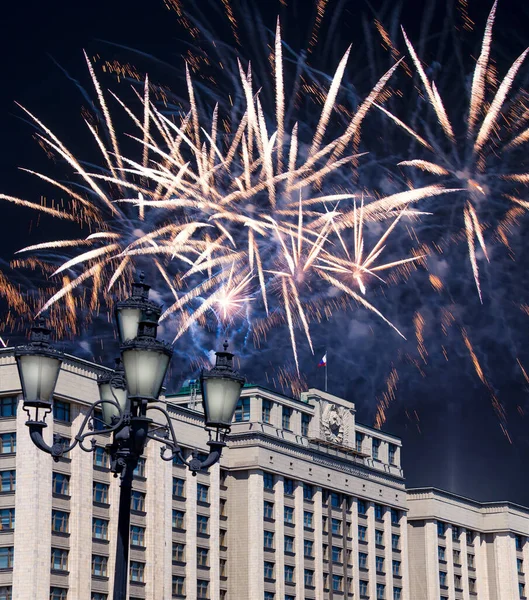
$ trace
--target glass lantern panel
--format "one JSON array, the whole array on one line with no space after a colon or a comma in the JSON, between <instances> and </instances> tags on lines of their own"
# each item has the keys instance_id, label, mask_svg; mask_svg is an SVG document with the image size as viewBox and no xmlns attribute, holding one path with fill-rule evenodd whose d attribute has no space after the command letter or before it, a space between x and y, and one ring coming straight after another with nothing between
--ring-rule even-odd
<instances>
[{"instance_id":1,"label":"glass lantern panel","mask_svg":"<svg viewBox=\"0 0 529 600\"><path fill-rule=\"evenodd\" d=\"M128 389L129 396L137 396L157 400L162 386L169 363L170 357L164 353L151 350L133 349L128 349L123 352L123 363Z\"/></svg>"},{"instance_id":2,"label":"glass lantern panel","mask_svg":"<svg viewBox=\"0 0 529 600\"><path fill-rule=\"evenodd\" d=\"M206 420L206 426L224 425L228 428L231 424L237 403L239 399L241 390L241 382L233 379L217 377L205 377L204 382L204 409Z\"/></svg>"},{"instance_id":3,"label":"glass lantern panel","mask_svg":"<svg viewBox=\"0 0 529 600\"><path fill-rule=\"evenodd\" d=\"M141 317L141 308L127 308L123 307L123 308L118 309L118 323L120 339L123 342L137 337L139 324Z\"/></svg>"},{"instance_id":4,"label":"glass lantern panel","mask_svg":"<svg viewBox=\"0 0 529 600\"><path fill-rule=\"evenodd\" d=\"M26 354L19 357L22 382L24 393L24 401L29 402L42 401L47 402L51 401L61 363L59 359L43 355L34 355Z\"/></svg>"},{"instance_id":5,"label":"glass lantern panel","mask_svg":"<svg viewBox=\"0 0 529 600\"><path fill-rule=\"evenodd\" d=\"M99 385L100 397L101 400L110 400L117 401L123 411L125 408L127 396L127 391L123 389L111 387L110 383L104 383ZM116 407L110 404L105 403L105 404L100 405L103 413L103 420L107 425L111 425L113 416L119 417L119 413ZM112 393L113 390L116 398Z\"/></svg>"}]
</instances>

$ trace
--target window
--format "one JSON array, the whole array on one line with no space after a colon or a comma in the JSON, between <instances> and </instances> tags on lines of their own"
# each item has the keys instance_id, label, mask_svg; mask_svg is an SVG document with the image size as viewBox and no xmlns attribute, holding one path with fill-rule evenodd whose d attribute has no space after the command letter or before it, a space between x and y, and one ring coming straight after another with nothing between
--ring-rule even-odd
<instances>
[{"instance_id":1,"label":"window","mask_svg":"<svg viewBox=\"0 0 529 600\"><path fill-rule=\"evenodd\" d=\"M461 565L461 552L458 550L453 550L453 561L455 565Z\"/></svg>"},{"instance_id":2,"label":"window","mask_svg":"<svg viewBox=\"0 0 529 600\"><path fill-rule=\"evenodd\" d=\"M375 518L379 520L382 520L383 518L384 511L383 507L379 504L375 504L374 506L375 510Z\"/></svg>"},{"instance_id":3,"label":"window","mask_svg":"<svg viewBox=\"0 0 529 600\"><path fill-rule=\"evenodd\" d=\"M0 434L0 454L10 454L16 452L16 432ZM0 595L0 600L3 598Z\"/></svg>"},{"instance_id":4,"label":"window","mask_svg":"<svg viewBox=\"0 0 529 600\"><path fill-rule=\"evenodd\" d=\"M456 542L458 542L459 541L460 531L459 527L454 525L452 525L452 540Z\"/></svg>"},{"instance_id":5,"label":"window","mask_svg":"<svg viewBox=\"0 0 529 600\"><path fill-rule=\"evenodd\" d=\"M263 483L264 489L273 490L274 480L273 474L268 472L263 472Z\"/></svg>"},{"instance_id":6,"label":"window","mask_svg":"<svg viewBox=\"0 0 529 600\"><path fill-rule=\"evenodd\" d=\"M99 518L93 518L92 534L93 538L97 539L108 540L108 520L103 519Z\"/></svg>"},{"instance_id":7,"label":"window","mask_svg":"<svg viewBox=\"0 0 529 600\"><path fill-rule=\"evenodd\" d=\"M92 592L91 595L91 600L107 600L108 597L107 594L103 593L96 592ZM1 599L1 595L0 597Z\"/></svg>"},{"instance_id":8,"label":"window","mask_svg":"<svg viewBox=\"0 0 529 600\"><path fill-rule=\"evenodd\" d=\"M10 546L11 547L4 547L0 548L0 569L9 569L13 568L14 547Z\"/></svg>"},{"instance_id":9,"label":"window","mask_svg":"<svg viewBox=\"0 0 529 600\"><path fill-rule=\"evenodd\" d=\"M17 407L18 401L15 396L4 397L0 398L0 417L15 417L17 413Z\"/></svg>"},{"instance_id":10,"label":"window","mask_svg":"<svg viewBox=\"0 0 529 600\"><path fill-rule=\"evenodd\" d=\"M197 598L202 599L206 599L208 598L208 594L209 582L206 580L197 580Z\"/></svg>"},{"instance_id":11,"label":"window","mask_svg":"<svg viewBox=\"0 0 529 600\"><path fill-rule=\"evenodd\" d=\"M266 591L264 593L264 600L274 600L275 596L274 592Z\"/></svg>"},{"instance_id":12,"label":"window","mask_svg":"<svg viewBox=\"0 0 529 600\"><path fill-rule=\"evenodd\" d=\"M457 574L456 574L454 576L454 585L456 590L462 590L462 586L461 575Z\"/></svg>"},{"instance_id":13,"label":"window","mask_svg":"<svg viewBox=\"0 0 529 600\"><path fill-rule=\"evenodd\" d=\"M264 578L267 579L274 579L274 563L272 562L265 561L264 564Z\"/></svg>"},{"instance_id":14,"label":"window","mask_svg":"<svg viewBox=\"0 0 529 600\"><path fill-rule=\"evenodd\" d=\"M52 510L52 531L60 533L68 533L69 515L67 512L60 511L56 510Z\"/></svg>"},{"instance_id":15,"label":"window","mask_svg":"<svg viewBox=\"0 0 529 600\"><path fill-rule=\"evenodd\" d=\"M341 563L342 561L342 548L337 546L332 546L332 561Z\"/></svg>"},{"instance_id":16,"label":"window","mask_svg":"<svg viewBox=\"0 0 529 600\"><path fill-rule=\"evenodd\" d=\"M10 508L6 509L0 509L0 530L7 530L14 529L15 525L15 508ZM2 600L2 596L0 594L0 600Z\"/></svg>"},{"instance_id":17,"label":"window","mask_svg":"<svg viewBox=\"0 0 529 600\"><path fill-rule=\"evenodd\" d=\"M314 571L310 569L304 569L304 586L307 587L313 587L314 583Z\"/></svg>"},{"instance_id":18,"label":"window","mask_svg":"<svg viewBox=\"0 0 529 600\"><path fill-rule=\"evenodd\" d=\"M373 459L378 460L379 458L380 439L374 438L372 440L372 453Z\"/></svg>"},{"instance_id":19,"label":"window","mask_svg":"<svg viewBox=\"0 0 529 600\"><path fill-rule=\"evenodd\" d=\"M185 545L186 544L173 542L172 547L172 559L173 561L184 562L185 560Z\"/></svg>"},{"instance_id":20,"label":"window","mask_svg":"<svg viewBox=\"0 0 529 600\"><path fill-rule=\"evenodd\" d=\"M272 404L270 400L267 400L263 399L262 402L262 422L265 423L270 423L271 414L271 410Z\"/></svg>"},{"instance_id":21,"label":"window","mask_svg":"<svg viewBox=\"0 0 529 600\"><path fill-rule=\"evenodd\" d=\"M396 587L394 587L393 592L393 600L401 600L402 596L402 588Z\"/></svg>"},{"instance_id":22,"label":"window","mask_svg":"<svg viewBox=\"0 0 529 600\"><path fill-rule=\"evenodd\" d=\"M367 527L363 526L359 525L361 526L358 526L358 539L361 541L366 541L367 531Z\"/></svg>"},{"instance_id":23,"label":"window","mask_svg":"<svg viewBox=\"0 0 529 600\"><path fill-rule=\"evenodd\" d=\"M287 552L293 553L294 549L294 537L289 536L285 536L284 539L284 551Z\"/></svg>"},{"instance_id":24,"label":"window","mask_svg":"<svg viewBox=\"0 0 529 600\"><path fill-rule=\"evenodd\" d=\"M137 511L145 511L145 493L133 490L131 500L131 509Z\"/></svg>"},{"instance_id":25,"label":"window","mask_svg":"<svg viewBox=\"0 0 529 600\"><path fill-rule=\"evenodd\" d=\"M108 504L108 497L109 485L104 483L98 482L93 482L93 502L103 503Z\"/></svg>"},{"instance_id":26,"label":"window","mask_svg":"<svg viewBox=\"0 0 529 600\"><path fill-rule=\"evenodd\" d=\"M359 583L359 588L360 596L367 596L368 592L368 582L363 580L360 580Z\"/></svg>"},{"instance_id":27,"label":"window","mask_svg":"<svg viewBox=\"0 0 529 600\"><path fill-rule=\"evenodd\" d=\"M359 553L359 567L365 569L367 568L367 563L368 555L365 553Z\"/></svg>"},{"instance_id":28,"label":"window","mask_svg":"<svg viewBox=\"0 0 529 600\"><path fill-rule=\"evenodd\" d=\"M294 522L294 508L285 506L284 509L284 522L286 523L293 524Z\"/></svg>"},{"instance_id":29,"label":"window","mask_svg":"<svg viewBox=\"0 0 529 600\"><path fill-rule=\"evenodd\" d=\"M51 570L66 571L68 570L68 550L61 549L55 548L51 548Z\"/></svg>"},{"instance_id":30,"label":"window","mask_svg":"<svg viewBox=\"0 0 529 600\"><path fill-rule=\"evenodd\" d=\"M367 509L366 502L362 500L358 500L357 504L358 514L361 515L366 515L367 511Z\"/></svg>"},{"instance_id":31,"label":"window","mask_svg":"<svg viewBox=\"0 0 529 600\"><path fill-rule=\"evenodd\" d=\"M313 487L312 485L307 483L303 483L303 494L304 500L311 501L313 500L314 490L313 492Z\"/></svg>"},{"instance_id":32,"label":"window","mask_svg":"<svg viewBox=\"0 0 529 600\"><path fill-rule=\"evenodd\" d=\"M94 466L105 468L108 468L109 458L107 453L104 448L100 447L96 447L93 458L93 462Z\"/></svg>"},{"instance_id":33,"label":"window","mask_svg":"<svg viewBox=\"0 0 529 600\"><path fill-rule=\"evenodd\" d=\"M323 558L324 560L328 560L328 545L326 544L322 544Z\"/></svg>"},{"instance_id":34,"label":"window","mask_svg":"<svg viewBox=\"0 0 529 600\"><path fill-rule=\"evenodd\" d=\"M384 543L384 538L383 531L379 530L375 530L375 543L380 546L382 546Z\"/></svg>"},{"instance_id":35,"label":"window","mask_svg":"<svg viewBox=\"0 0 529 600\"><path fill-rule=\"evenodd\" d=\"M270 531L265 530L264 533L264 548L266 548L270 549L274 548L274 533Z\"/></svg>"},{"instance_id":36,"label":"window","mask_svg":"<svg viewBox=\"0 0 529 600\"><path fill-rule=\"evenodd\" d=\"M515 542L516 550L522 550L523 548L523 540L522 536L518 535L516 535L515 538Z\"/></svg>"},{"instance_id":37,"label":"window","mask_svg":"<svg viewBox=\"0 0 529 600\"><path fill-rule=\"evenodd\" d=\"M268 501L264 501L264 518L269 519L273 519L273 515L274 505L273 503Z\"/></svg>"},{"instance_id":38,"label":"window","mask_svg":"<svg viewBox=\"0 0 529 600\"><path fill-rule=\"evenodd\" d=\"M380 556L376 556L375 558L376 570L379 573L384 573L384 558Z\"/></svg>"},{"instance_id":39,"label":"window","mask_svg":"<svg viewBox=\"0 0 529 600\"><path fill-rule=\"evenodd\" d=\"M226 559L219 559L219 571L220 577L226 577L227 575L227 567L226 563L227 563Z\"/></svg>"},{"instance_id":40,"label":"window","mask_svg":"<svg viewBox=\"0 0 529 600\"><path fill-rule=\"evenodd\" d=\"M388 448L389 462L392 466L396 464L395 458L396 460L396 447L395 445L390 443Z\"/></svg>"},{"instance_id":41,"label":"window","mask_svg":"<svg viewBox=\"0 0 529 600\"><path fill-rule=\"evenodd\" d=\"M341 506L341 501L342 499L340 494L333 492L331 494L331 506L336 508L340 508Z\"/></svg>"},{"instance_id":42,"label":"window","mask_svg":"<svg viewBox=\"0 0 529 600\"><path fill-rule=\"evenodd\" d=\"M392 563L392 571L394 576L400 576L401 574L401 562L397 560L393 560Z\"/></svg>"},{"instance_id":43,"label":"window","mask_svg":"<svg viewBox=\"0 0 529 600\"><path fill-rule=\"evenodd\" d=\"M286 594L288 595L285 595L285 600L296 600L294 596L290 595Z\"/></svg>"},{"instance_id":44,"label":"window","mask_svg":"<svg viewBox=\"0 0 529 600\"><path fill-rule=\"evenodd\" d=\"M54 400L53 405L53 413L54 419L59 421L70 422L70 405L69 403L57 400Z\"/></svg>"},{"instance_id":45,"label":"window","mask_svg":"<svg viewBox=\"0 0 529 600\"><path fill-rule=\"evenodd\" d=\"M220 482L220 486L225 487L226 487L226 482L228 474L228 471L224 469L220 469L220 478L219 476Z\"/></svg>"},{"instance_id":46,"label":"window","mask_svg":"<svg viewBox=\"0 0 529 600\"><path fill-rule=\"evenodd\" d=\"M282 408L282 428L286 430L290 430L290 424L292 412L292 409L288 407L284 406Z\"/></svg>"},{"instance_id":47,"label":"window","mask_svg":"<svg viewBox=\"0 0 529 600\"><path fill-rule=\"evenodd\" d=\"M207 485L201 484L197 484L197 501L208 503L209 488Z\"/></svg>"},{"instance_id":48,"label":"window","mask_svg":"<svg viewBox=\"0 0 529 600\"><path fill-rule=\"evenodd\" d=\"M472 554L467 554L467 559L468 567L473 568L474 568L474 555Z\"/></svg>"},{"instance_id":49,"label":"window","mask_svg":"<svg viewBox=\"0 0 529 600\"><path fill-rule=\"evenodd\" d=\"M244 398L240 398L236 406L234 418L235 422L241 422L250 420L250 398L246 397Z\"/></svg>"},{"instance_id":50,"label":"window","mask_svg":"<svg viewBox=\"0 0 529 600\"><path fill-rule=\"evenodd\" d=\"M518 573L523 573L523 560L518 558L517 561L517 569Z\"/></svg>"},{"instance_id":51,"label":"window","mask_svg":"<svg viewBox=\"0 0 529 600\"><path fill-rule=\"evenodd\" d=\"M474 534L473 531L469 530L466 531L467 545L473 545Z\"/></svg>"},{"instance_id":52,"label":"window","mask_svg":"<svg viewBox=\"0 0 529 600\"><path fill-rule=\"evenodd\" d=\"M174 496L185 497L184 488L185 490L185 480L179 478L173 477L172 494ZM197 488L198 490L198 485Z\"/></svg>"},{"instance_id":53,"label":"window","mask_svg":"<svg viewBox=\"0 0 529 600\"><path fill-rule=\"evenodd\" d=\"M140 477L145 478L145 466L146 462L145 458L141 457L139 457L137 465L133 473L135 477Z\"/></svg>"},{"instance_id":54,"label":"window","mask_svg":"<svg viewBox=\"0 0 529 600\"><path fill-rule=\"evenodd\" d=\"M183 576L179 576L173 575L172 578L172 595L181 596L185 596L185 579Z\"/></svg>"},{"instance_id":55,"label":"window","mask_svg":"<svg viewBox=\"0 0 529 600\"><path fill-rule=\"evenodd\" d=\"M383 584L377 583L376 586L376 596L377 600L380 600L385 598L385 585Z\"/></svg>"},{"instance_id":56,"label":"window","mask_svg":"<svg viewBox=\"0 0 529 600\"><path fill-rule=\"evenodd\" d=\"M442 586L446 586L447 584L447 573L442 571L439 572L439 577L440 585Z\"/></svg>"},{"instance_id":57,"label":"window","mask_svg":"<svg viewBox=\"0 0 529 600\"><path fill-rule=\"evenodd\" d=\"M68 590L64 588L55 587L51 587L50 590L50 600L67 600L67 594Z\"/></svg>"},{"instance_id":58,"label":"window","mask_svg":"<svg viewBox=\"0 0 529 600\"><path fill-rule=\"evenodd\" d=\"M313 513L309 511L304 511L304 527L308 529L312 529L313 527Z\"/></svg>"},{"instance_id":59,"label":"window","mask_svg":"<svg viewBox=\"0 0 529 600\"><path fill-rule=\"evenodd\" d=\"M52 487L53 493L61 495L68 495L69 491L69 483L70 477L65 474L53 472Z\"/></svg>"},{"instance_id":60,"label":"window","mask_svg":"<svg viewBox=\"0 0 529 600\"><path fill-rule=\"evenodd\" d=\"M208 565L209 560L208 556L209 552L207 548L203 548L199 547L197 549L197 566L200 567L207 567Z\"/></svg>"},{"instance_id":61,"label":"window","mask_svg":"<svg viewBox=\"0 0 529 600\"><path fill-rule=\"evenodd\" d=\"M342 591L343 587L343 577L335 574L333 574L332 579L332 587L333 591Z\"/></svg>"},{"instance_id":62,"label":"window","mask_svg":"<svg viewBox=\"0 0 529 600\"><path fill-rule=\"evenodd\" d=\"M308 436L309 434L309 428L311 419L310 415L303 413L302 412L301 419L301 435L304 436Z\"/></svg>"},{"instance_id":63,"label":"window","mask_svg":"<svg viewBox=\"0 0 529 600\"><path fill-rule=\"evenodd\" d=\"M184 529L185 527L184 522L185 518L185 514L183 511L177 510L173 510L172 513L172 528L175 529Z\"/></svg>"},{"instance_id":64,"label":"window","mask_svg":"<svg viewBox=\"0 0 529 600\"><path fill-rule=\"evenodd\" d=\"M400 547L400 536L397 534L392 534L392 549L394 550L398 550Z\"/></svg>"},{"instance_id":65,"label":"window","mask_svg":"<svg viewBox=\"0 0 529 600\"><path fill-rule=\"evenodd\" d=\"M362 451L364 436L361 432L356 432L355 439L355 443L356 451L361 453Z\"/></svg>"},{"instance_id":66,"label":"window","mask_svg":"<svg viewBox=\"0 0 529 600\"><path fill-rule=\"evenodd\" d=\"M438 536L443 537L445 536L446 526L447 525L443 522L437 521L437 528Z\"/></svg>"},{"instance_id":67,"label":"window","mask_svg":"<svg viewBox=\"0 0 529 600\"><path fill-rule=\"evenodd\" d=\"M476 590L476 579L472 578L469 578L469 592L475 592Z\"/></svg>"},{"instance_id":68,"label":"window","mask_svg":"<svg viewBox=\"0 0 529 600\"><path fill-rule=\"evenodd\" d=\"M391 511L391 523L398 526L400 522L400 511L392 508Z\"/></svg>"},{"instance_id":69,"label":"window","mask_svg":"<svg viewBox=\"0 0 529 600\"><path fill-rule=\"evenodd\" d=\"M207 516L201 515L197 515L197 533L206 534L208 533L208 523L209 519Z\"/></svg>"},{"instance_id":70,"label":"window","mask_svg":"<svg viewBox=\"0 0 529 600\"><path fill-rule=\"evenodd\" d=\"M328 531L328 519L326 516L322 516L322 529L323 533L327 533Z\"/></svg>"},{"instance_id":71,"label":"window","mask_svg":"<svg viewBox=\"0 0 529 600\"><path fill-rule=\"evenodd\" d=\"M332 517L331 522L331 529L333 534L337 535L341 535L342 528L342 524L341 520Z\"/></svg>"},{"instance_id":72,"label":"window","mask_svg":"<svg viewBox=\"0 0 529 600\"><path fill-rule=\"evenodd\" d=\"M285 574L285 582L288 583L292 583L294 579L294 567L289 565L285 565L284 576Z\"/></svg>"},{"instance_id":73,"label":"window","mask_svg":"<svg viewBox=\"0 0 529 600\"><path fill-rule=\"evenodd\" d=\"M444 561L446 561L446 557L445 548L441 546L438 546L438 559Z\"/></svg>"},{"instance_id":74,"label":"window","mask_svg":"<svg viewBox=\"0 0 529 600\"><path fill-rule=\"evenodd\" d=\"M227 515L226 508L226 499L222 498L220 499L219 500L219 513L220 517L224 517Z\"/></svg>"},{"instance_id":75,"label":"window","mask_svg":"<svg viewBox=\"0 0 529 600\"><path fill-rule=\"evenodd\" d=\"M16 470L8 470L0 472L1 482L1 492L14 492L16 488Z\"/></svg>"},{"instance_id":76,"label":"window","mask_svg":"<svg viewBox=\"0 0 529 600\"><path fill-rule=\"evenodd\" d=\"M314 542L310 540L304 540L304 557L310 558L314 556L313 555Z\"/></svg>"},{"instance_id":77,"label":"window","mask_svg":"<svg viewBox=\"0 0 529 600\"><path fill-rule=\"evenodd\" d=\"M130 544L134 546L145 547L145 528L143 527L133 525L130 529Z\"/></svg>"},{"instance_id":78,"label":"window","mask_svg":"<svg viewBox=\"0 0 529 600\"><path fill-rule=\"evenodd\" d=\"M225 547L226 547L227 534L227 530L223 529L220 529L219 544L220 546Z\"/></svg>"},{"instance_id":79,"label":"window","mask_svg":"<svg viewBox=\"0 0 529 600\"><path fill-rule=\"evenodd\" d=\"M285 477L284 482L284 494L286 495L290 495L290 496L294 495L294 481L291 479L286 479Z\"/></svg>"},{"instance_id":80,"label":"window","mask_svg":"<svg viewBox=\"0 0 529 600\"><path fill-rule=\"evenodd\" d=\"M108 558L105 556L96 555L92 555L92 576L107 577Z\"/></svg>"},{"instance_id":81,"label":"window","mask_svg":"<svg viewBox=\"0 0 529 600\"><path fill-rule=\"evenodd\" d=\"M525 584L521 582L520 581L518 585L519 587L519 594L521 598L524 597L525 597Z\"/></svg>"},{"instance_id":82,"label":"window","mask_svg":"<svg viewBox=\"0 0 529 600\"><path fill-rule=\"evenodd\" d=\"M144 582L144 570L145 564L141 562L135 561L130 561L130 582Z\"/></svg>"}]
</instances>

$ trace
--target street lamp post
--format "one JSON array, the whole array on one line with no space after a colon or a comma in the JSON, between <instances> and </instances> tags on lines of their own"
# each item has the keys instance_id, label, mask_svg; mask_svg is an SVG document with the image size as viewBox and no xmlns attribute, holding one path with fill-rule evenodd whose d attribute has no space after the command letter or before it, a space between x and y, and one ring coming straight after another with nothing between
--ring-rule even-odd
<instances>
[{"instance_id":1,"label":"street lamp post","mask_svg":"<svg viewBox=\"0 0 529 600\"><path fill-rule=\"evenodd\" d=\"M169 414L161 406L156 405L173 352L171 347L155 338L162 307L148 298L149 288L141 275L139 281L134 282L132 297L116 304L116 317L121 344L121 359L117 359L115 370L100 376L98 380L100 398L91 405L73 442L67 445L56 435L51 446L44 441L43 430L47 426L46 417L53 409L53 395L64 356L50 344L51 332L42 318L32 329L29 343L16 348L15 354L23 393L23 408L28 415L27 425L33 442L41 450L51 455L55 461L78 445L83 451L92 452L96 450L96 440L92 437L90 446L85 445L86 437L111 433L114 439L105 448L110 457L110 469L115 477L120 476L120 495L113 600L126 600L133 473L147 442L151 439L161 443L161 459L171 461L177 456L195 476L198 471L208 468L219 461L245 378L233 370L233 354L227 351L227 341L223 350L216 353L216 364L211 370L201 372L201 385L206 429L209 435L209 455L201 461L195 451L187 462L177 441ZM156 411L163 417L162 423L156 422L146 414Z\"/></svg>"}]
</instances>

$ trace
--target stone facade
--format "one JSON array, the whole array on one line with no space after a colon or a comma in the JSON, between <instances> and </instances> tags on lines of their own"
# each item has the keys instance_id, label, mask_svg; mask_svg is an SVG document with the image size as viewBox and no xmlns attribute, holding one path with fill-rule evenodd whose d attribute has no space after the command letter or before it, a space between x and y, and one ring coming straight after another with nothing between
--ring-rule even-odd
<instances>
[{"instance_id":1,"label":"stone facade","mask_svg":"<svg viewBox=\"0 0 529 600\"><path fill-rule=\"evenodd\" d=\"M461 499L440 502L437 492L412 490L407 498L400 461L401 440L356 422L354 404L325 392L310 389L298 400L255 386L245 386L234 420L229 442L220 463L194 477L183 465L160 460L160 446L151 440L135 476L131 523L131 569L129 589L130 600L208 599L215 600L382 600L426 600L443 597L439 581L437 519L462 529L458 543L447 533L446 552L468 553L463 527L474 530L474 564L446 564L447 599L472 600L472 592L456 587L457 576L468 581L475 569L478 600L512 600L523 577L513 570L520 556L527 565L529 545L519 551L513 544L529 535L527 510L516 507L494 510L488 505L467 507ZM110 438L96 435L98 449L92 455L77 448L57 463L32 445L27 431L13 350L0 350L0 474L3 478L0 496L0 600L111 600L120 483L110 474L104 447ZM69 356L63 363L57 386L55 418L50 418L46 434L48 442L55 433L73 440L90 405L98 396L97 375L102 368ZM193 386L160 400L169 413L179 442L187 455L194 450L208 452L200 399ZM481 575L494 566L494 574Z\"/></svg>"}]
</instances>

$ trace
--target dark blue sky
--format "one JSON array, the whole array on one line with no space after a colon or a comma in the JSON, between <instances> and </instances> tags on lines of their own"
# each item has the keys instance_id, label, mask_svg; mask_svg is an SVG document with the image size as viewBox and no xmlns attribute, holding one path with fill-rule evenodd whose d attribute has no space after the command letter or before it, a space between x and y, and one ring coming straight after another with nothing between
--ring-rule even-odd
<instances>
[{"instance_id":1,"label":"dark blue sky","mask_svg":"<svg viewBox=\"0 0 529 600\"><path fill-rule=\"evenodd\" d=\"M483 307L476 300L472 286L460 283L469 279L467 264L455 254L449 300L460 309L461 325L466 327L497 396L506 405L511 444L501 430L490 402L490 392L478 381L460 337L449 347L452 359L447 365L433 352L423 375L409 365L399 368L400 380L395 401L388 413L387 430L404 438L404 467L410 486L433 485L483 500L506 499L529 505L529 487L525 473L529 461L528 392L516 362L517 357L529 368L529 354L525 343L528 321L518 308L527 298L526 220L516 232L517 262L501 255L485 274ZM77 150L82 150L80 110L87 103L72 79L90 87L82 52L138 61L170 86L175 74L171 70L111 46L109 42L135 48L181 68L185 36L162 0L94 0L87 2L52 0L48 2L11 2L3 7L0 65L3 92L0 98L0 132L4 146L0 166L0 192L36 200L42 190L16 167L25 166L46 171L48 164L38 144L32 138L34 131L13 102L19 102L34 111ZM316 328L317 353L329 347L330 391L349 398L357 404L359 421L373 424L374 398L384 392L384 379L393 363L399 361L399 348L394 341L387 345L389 333L377 324L375 338L342 337L344 321ZM333 3L344 10L343 24L338 26L327 56L317 57L313 61L330 71L347 46L353 40L354 67L365 69L365 45L360 17L367 14L371 23L375 12L388 16L384 2L344 1ZM495 59L502 74L528 41L529 11L519 1L500 0L495 31ZM34 212L2 203L0 223L1 258L7 260L23 245L31 225L31 242L53 237L57 223L44 218L36 230ZM302 46L306 29L313 16L309 0L291 0L289 10L284 13L284 37L296 50ZM476 55L490 2L470 1L470 12L476 23L476 35L468 35L463 45L464 53ZM436 40L449 23L444 0L439 0L432 14L427 49L429 61L434 61ZM424 12L424 1L404 1L401 19L411 36L418 39ZM417 288L395 292L394 302L409 305L421 291ZM306 374L311 385L322 387L322 370L313 369ZM265 19L272 28L277 4L269 1ZM229 37L229 29L218 23L217 35ZM439 304L431 307L432 320L438 319ZM211 2L194 0L206 9ZM265 383L256 371L252 375L253 379ZM445 84L451 73L442 72ZM61 223L60 238L67 231ZM262 10L263 1L253 3Z\"/></svg>"}]
</instances>

